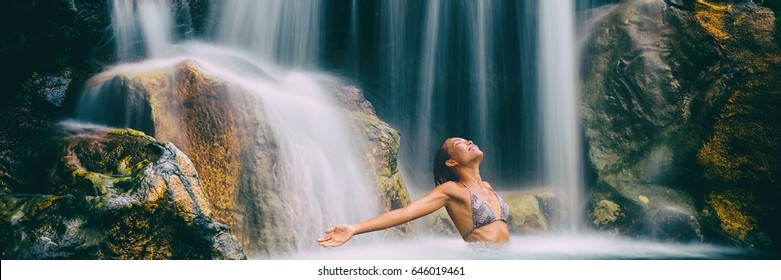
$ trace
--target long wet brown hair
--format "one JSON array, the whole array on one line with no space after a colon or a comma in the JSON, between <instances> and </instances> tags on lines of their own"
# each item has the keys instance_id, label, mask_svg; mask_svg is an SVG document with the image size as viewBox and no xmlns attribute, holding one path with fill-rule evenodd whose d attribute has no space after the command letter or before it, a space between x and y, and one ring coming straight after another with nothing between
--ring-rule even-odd
<instances>
[{"instance_id":1,"label":"long wet brown hair","mask_svg":"<svg viewBox=\"0 0 781 280\"><path fill-rule=\"evenodd\" d=\"M445 163L450 157L448 150L446 145L448 138L441 144L434 158L433 165L433 175L435 183L435 187L440 185L449 181L458 181L458 178L449 167L447 167Z\"/></svg>"}]
</instances>

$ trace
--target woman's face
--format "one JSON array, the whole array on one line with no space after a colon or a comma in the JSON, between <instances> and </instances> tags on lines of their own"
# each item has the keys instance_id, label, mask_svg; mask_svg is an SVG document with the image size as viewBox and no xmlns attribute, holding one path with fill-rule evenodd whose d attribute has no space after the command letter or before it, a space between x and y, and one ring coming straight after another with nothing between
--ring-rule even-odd
<instances>
[{"instance_id":1,"label":"woman's face","mask_svg":"<svg viewBox=\"0 0 781 280\"><path fill-rule=\"evenodd\" d=\"M465 164L476 160L481 161L483 156L483 152L472 141L461 138L451 138L446 141L448 154L450 158L459 164Z\"/></svg>"}]
</instances>

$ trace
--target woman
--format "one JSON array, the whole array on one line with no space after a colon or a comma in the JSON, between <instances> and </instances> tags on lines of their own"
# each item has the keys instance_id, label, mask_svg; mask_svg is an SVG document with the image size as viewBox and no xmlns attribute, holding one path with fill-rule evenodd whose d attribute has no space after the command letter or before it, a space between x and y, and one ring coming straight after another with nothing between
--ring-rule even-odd
<instances>
[{"instance_id":1,"label":"woman","mask_svg":"<svg viewBox=\"0 0 781 280\"><path fill-rule=\"evenodd\" d=\"M354 225L341 225L330 228L326 232L327 236L316 241L323 247L340 246L349 240L353 235L389 228L415 219L431 213L444 206L448 214L464 240L470 242L505 242L509 240L507 221L509 214L509 208L502 198L498 196L487 182L482 181L479 171L479 166L483 157L483 153L473 142L460 138L449 138L442 143L435 157L433 170L436 186L430 193L402 208L390 211L368 220Z\"/></svg>"}]
</instances>

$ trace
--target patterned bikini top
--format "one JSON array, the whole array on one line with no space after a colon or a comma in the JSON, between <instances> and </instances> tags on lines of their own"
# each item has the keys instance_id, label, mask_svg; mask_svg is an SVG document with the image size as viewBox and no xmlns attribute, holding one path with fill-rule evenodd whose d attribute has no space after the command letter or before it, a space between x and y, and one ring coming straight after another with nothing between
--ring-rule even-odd
<instances>
[{"instance_id":1,"label":"patterned bikini top","mask_svg":"<svg viewBox=\"0 0 781 280\"><path fill-rule=\"evenodd\" d=\"M503 199L491 190L497 198L500 204L500 217L497 218L489 204L481 199L471 191L471 189L463 182L459 182L464 185L470 193L470 201L472 213L473 227L463 238L465 239L469 237L475 229L492 223L495 221L500 220L506 222L509 216L509 207Z\"/></svg>"}]
</instances>

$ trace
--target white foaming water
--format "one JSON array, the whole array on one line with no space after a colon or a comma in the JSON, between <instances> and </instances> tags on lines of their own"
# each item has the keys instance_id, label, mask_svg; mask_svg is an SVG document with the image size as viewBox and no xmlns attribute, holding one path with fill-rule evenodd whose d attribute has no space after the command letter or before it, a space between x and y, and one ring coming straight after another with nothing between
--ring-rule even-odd
<instances>
[{"instance_id":1,"label":"white foaming water","mask_svg":"<svg viewBox=\"0 0 781 280\"><path fill-rule=\"evenodd\" d=\"M539 48L540 54L539 63L542 110L542 117L544 156L544 184L556 188L562 195L563 201L569 205L563 209L563 215L567 224L561 226L561 230L576 231L581 228L584 215L583 193L581 133L580 134L579 100L577 82L577 70L574 33L574 6L572 0L548 0L540 2Z\"/></svg>"},{"instance_id":2,"label":"white foaming water","mask_svg":"<svg viewBox=\"0 0 781 280\"><path fill-rule=\"evenodd\" d=\"M746 256L749 252L733 247L724 247L698 243L663 243L592 234L565 235L533 235L529 236L515 235L511 237L511 241L505 244L475 243L466 243L457 238L427 237L403 241L390 241L379 244L361 245L346 244L341 247L325 249L317 253L299 254L290 257L296 259L492 259L524 260L529 259L554 259L558 260L575 259L728 259L737 256Z\"/></svg>"},{"instance_id":3,"label":"white foaming water","mask_svg":"<svg viewBox=\"0 0 781 280\"><path fill-rule=\"evenodd\" d=\"M203 70L235 86L231 90L236 94L251 94L257 98L260 107L272 128L280 152L282 177L277 179L279 191L284 192L281 196L290 200L280 202L285 210L282 218L292 221L293 230L297 235L295 247L299 252L315 248L314 240L322 236L324 230L331 226L343 223L352 223L367 219L380 213L373 185L361 160L365 145L356 139L352 135L342 112L312 74L300 72L278 72L251 61L237 61L241 64L250 62L255 68L268 70L258 73L231 70L239 68L226 65L226 57L207 58L197 61ZM262 77L270 74L269 78Z\"/></svg>"},{"instance_id":4,"label":"white foaming water","mask_svg":"<svg viewBox=\"0 0 781 280\"><path fill-rule=\"evenodd\" d=\"M126 0L115 0L112 7L113 11L112 24L117 45L117 53L119 61L130 61L145 57L153 58L162 57L170 53L169 47L173 30L169 2L165 0L150 0L146 1Z\"/></svg>"},{"instance_id":5,"label":"white foaming water","mask_svg":"<svg viewBox=\"0 0 781 280\"><path fill-rule=\"evenodd\" d=\"M162 71L169 74L169 82L173 85L174 69L188 60L205 73L226 83L226 94L245 97L238 100L255 100L255 111L262 112L258 118L268 120L278 151L279 161L275 163L277 173L270 187L282 201L264 201L284 210L264 214L267 221L280 220L294 228L285 230L265 229L266 234L294 234L294 244L287 244L298 252L313 251L317 246L314 240L323 236L328 227L339 224L359 222L379 214L380 210L374 181L370 177L362 159L367 143L353 136L344 112L336 105L333 96L320 85L327 77L313 73L284 71L278 66L267 63L255 54L249 54L236 48L253 48L264 40L275 41L274 38L259 38L246 42L238 39L239 34L246 37L247 30L232 30L235 36L225 39L238 47L190 42L174 44L166 30L171 30L170 7L157 1L117 1L114 6L115 29L117 33L118 56L128 59L140 54L133 43L140 31L145 34L142 40L150 59L136 63L120 64L92 78L80 102L78 115L84 120L100 123L113 121L100 118L109 114L126 114L125 119L120 118L119 125L134 126L129 115L137 114L138 108L125 108L126 112L101 112L101 107L109 107L96 101L107 90L117 90L105 84L112 82L113 77L147 72ZM301 49L287 49L288 45L310 45L294 38L273 48L260 50L274 52L291 51L290 57L303 63L308 60L306 51ZM278 1L265 3L278 8L284 21L296 18L283 18L294 10L302 10L289 5L302 5L309 2ZM229 4L227 15L249 10L253 13L260 9L254 0ZM272 24L269 22L240 22L250 19L237 16L223 19L241 26ZM371 234L357 243L371 242L378 236ZM238 188L258 188L262 186L244 184ZM289 240L290 237L272 237L268 240ZM150 15L164 15L155 20L148 19ZM292 30L278 30L279 33L297 33ZM178 111L167 115L177 118ZM270 227L270 223L258 227ZM246 252L252 256L258 252Z\"/></svg>"}]
</instances>

